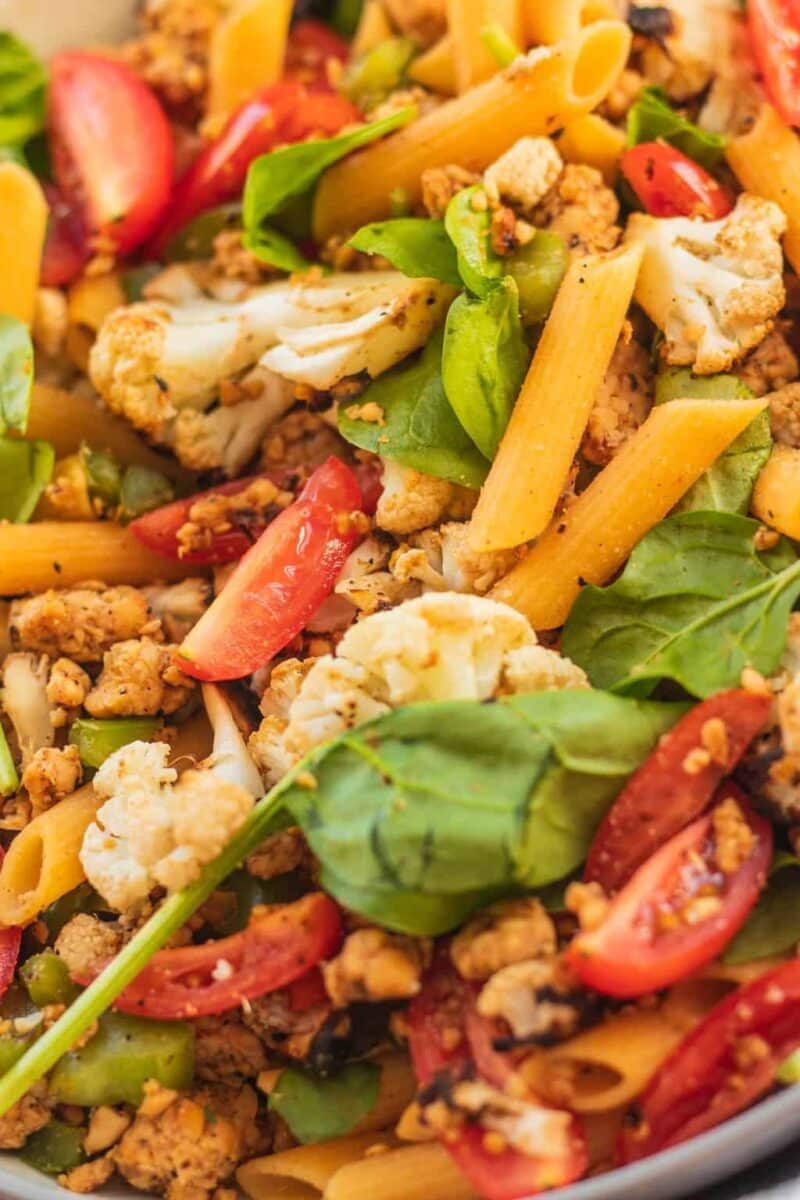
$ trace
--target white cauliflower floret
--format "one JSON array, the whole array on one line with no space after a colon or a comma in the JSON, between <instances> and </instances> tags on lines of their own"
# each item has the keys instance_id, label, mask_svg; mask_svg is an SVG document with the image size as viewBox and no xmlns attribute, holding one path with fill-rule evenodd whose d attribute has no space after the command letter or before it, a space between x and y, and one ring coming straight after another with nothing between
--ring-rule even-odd
<instances>
[{"instance_id":1,"label":"white cauliflower floret","mask_svg":"<svg viewBox=\"0 0 800 1200\"><path fill-rule=\"evenodd\" d=\"M667 7L673 19L673 31L662 41L648 40L642 51L643 68L649 82L662 85L672 99L680 101L689 99L702 92L716 73L720 62L724 61L731 38L736 8L735 0L669 0Z\"/></svg>"},{"instance_id":2,"label":"white cauliflower floret","mask_svg":"<svg viewBox=\"0 0 800 1200\"><path fill-rule=\"evenodd\" d=\"M376 509L375 519L377 527L393 534L406 535L436 525L446 516L468 516L477 494L470 490L404 466L394 461L384 460L382 478L383 490ZM466 509L463 513L457 511L459 507Z\"/></svg>"},{"instance_id":3,"label":"white cauliflower floret","mask_svg":"<svg viewBox=\"0 0 800 1200\"><path fill-rule=\"evenodd\" d=\"M494 204L505 202L520 210L524 214L530 213L538 205L558 179L563 169L563 161L553 141L547 137L523 137L490 166L484 174L484 187L490 201Z\"/></svg>"},{"instance_id":4,"label":"white cauliflower floret","mask_svg":"<svg viewBox=\"0 0 800 1200\"><path fill-rule=\"evenodd\" d=\"M55 732L47 691L49 662L46 656L39 658L34 653L10 653L6 658L3 670L3 689L2 698L3 708L12 723L21 754L23 768L27 767L39 749L54 746Z\"/></svg>"},{"instance_id":5,"label":"white cauliflower floret","mask_svg":"<svg viewBox=\"0 0 800 1200\"><path fill-rule=\"evenodd\" d=\"M290 382L270 373L269 382L261 394L233 405L221 405L208 413L191 408L182 408L166 437L180 462L191 470L203 471L220 468L230 477L236 476L257 452L267 431L294 404L294 388Z\"/></svg>"},{"instance_id":6,"label":"white cauliflower floret","mask_svg":"<svg viewBox=\"0 0 800 1200\"><path fill-rule=\"evenodd\" d=\"M380 374L424 343L443 313L453 289L432 280L411 280L396 271L340 274L309 282L281 281L253 289L245 299L231 303L198 295L178 304L157 299L118 309L107 318L92 350L89 375L108 406L154 438L162 437L167 424L183 408L205 409L213 402L223 381L248 370L262 358L265 366L282 376L317 387L329 388L349 374Z\"/></svg>"},{"instance_id":7,"label":"white cauliflower floret","mask_svg":"<svg viewBox=\"0 0 800 1200\"><path fill-rule=\"evenodd\" d=\"M636 299L665 336L665 360L672 365L692 366L697 374L714 374L728 370L743 355L766 337L786 299L782 277L783 259L780 238L787 226L782 210L771 202L744 192L730 215L718 221L684 218L661 219L638 213L631 215L625 241L643 244L645 254L635 290Z\"/></svg>"},{"instance_id":8,"label":"white cauliflower floret","mask_svg":"<svg viewBox=\"0 0 800 1200\"><path fill-rule=\"evenodd\" d=\"M244 739L222 690L213 684L202 684L202 694L206 712L214 732L212 754L205 764L216 777L238 785L256 798L260 796L263 790L259 774L247 750Z\"/></svg>"},{"instance_id":9,"label":"white cauliflower floret","mask_svg":"<svg viewBox=\"0 0 800 1200\"><path fill-rule=\"evenodd\" d=\"M256 737L258 758L270 779L278 779L288 766L316 745L401 705L423 701L464 699L487 700L506 692L554 687L588 686L582 672L567 660L537 644L536 636L525 618L510 607L487 598L446 592L428 594L409 601L390 611L375 613L352 626L340 641L335 656L326 655L315 661L284 715L268 715Z\"/></svg>"}]
</instances>

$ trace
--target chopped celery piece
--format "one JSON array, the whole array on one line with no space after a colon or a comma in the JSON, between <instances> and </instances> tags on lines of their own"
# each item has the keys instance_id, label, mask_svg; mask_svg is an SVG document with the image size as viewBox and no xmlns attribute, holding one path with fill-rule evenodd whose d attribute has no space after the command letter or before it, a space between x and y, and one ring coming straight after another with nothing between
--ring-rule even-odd
<instances>
[{"instance_id":1,"label":"chopped celery piece","mask_svg":"<svg viewBox=\"0 0 800 1200\"><path fill-rule=\"evenodd\" d=\"M4 796L15 793L19 787L19 778L2 726L0 726L0 795Z\"/></svg>"},{"instance_id":2,"label":"chopped celery piece","mask_svg":"<svg viewBox=\"0 0 800 1200\"><path fill-rule=\"evenodd\" d=\"M133 741L150 741L160 726L160 719L152 717L135 717L133 718L89 719L80 718L73 722L69 732L69 743L77 746L81 760L84 766L95 769L99 768L111 754Z\"/></svg>"},{"instance_id":3,"label":"chopped celery piece","mask_svg":"<svg viewBox=\"0 0 800 1200\"><path fill-rule=\"evenodd\" d=\"M186 1022L154 1021L109 1011L100 1021L98 1031L84 1047L66 1053L49 1079L49 1091L60 1102L89 1107L126 1103L136 1106L141 1102L144 1082L155 1078L163 1087L180 1090L191 1084L194 1068L194 1027Z\"/></svg>"},{"instance_id":4,"label":"chopped celery piece","mask_svg":"<svg viewBox=\"0 0 800 1200\"><path fill-rule=\"evenodd\" d=\"M41 953L31 956L20 969L20 975L32 1002L39 1008L54 1004L70 1004L79 993L80 989L72 980L64 960L52 950L46 950Z\"/></svg>"},{"instance_id":5,"label":"chopped celery piece","mask_svg":"<svg viewBox=\"0 0 800 1200\"><path fill-rule=\"evenodd\" d=\"M339 90L355 103L365 109L373 106L383 100L401 84L407 68L417 51L416 43L411 39L403 37L394 37L383 41L350 64L346 69L339 84Z\"/></svg>"},{"instance_id":6,"label":"chopped celery piece","mask_svg":"<svg viewBox=\"0 0 800 1200\"><path fill-rule=\"evenodd\" d=\"M480 31L481 39L500 67L507 67L521 54L521 50L501 24L494 22L482 27Z\"/></svg>"},{"instance_id":7,"label":"chopped celery piece","mask_svg":"<svg viewBox=\"0 0 800 1200\"><path fill-rule=\"evenodd\" d=\"M85 1128L72 1126L60 1121L55 1120L30 1136L20 1152L20 1157L30 1166L44 1173L58 1175L71 1170L86 1161L86 1154L83 1148L83 1142L86 1135Z\"/></svg>"}]
</instances>

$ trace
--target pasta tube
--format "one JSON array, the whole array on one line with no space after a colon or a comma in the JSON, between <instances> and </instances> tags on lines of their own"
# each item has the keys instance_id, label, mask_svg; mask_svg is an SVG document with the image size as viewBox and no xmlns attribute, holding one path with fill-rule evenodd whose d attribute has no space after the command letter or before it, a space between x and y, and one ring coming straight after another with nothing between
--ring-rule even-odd
<instances>
[{"instance_id":1,"label":"pasta tube","mask_svg":"<svg viewBox=\"0 0 800 1200\"><path fill-rule=\"evenodd\" d=\"M437 1141L405 1147L369 1156L345 1165L333 1175L324 1192L324 1200L352 1200L356 1197L372 1200L474 1200L475 1192L456 1166L447 1151Z\"/></svg>"},{"instance_id":2,"label":"pasta tube","mask_svg":"<svg viewBox=\"0 0 800 1200\"><path fill-rule=\"evenodd\" d=\"M571 35L592 22L602 18L616 15L617 9L612 0L523 0L526 30L530 42L534 44L551 44Z\"/></svg>"},{"instance_id":3,"label":"pasta tube","mask_svg":"<svg viewBox=\"0 0 800 1200\"><path fill-rule=\"evenodd\" d=\"M9 596L56 587L69 587L86 580L101 579L108 584L142 585L159 580L173 581L201 573L196 566L158 556L143 546L128 529L112 522L63 522L57 521L24 525L0 524L0 596Z\"/></svg>"},{"instance_id":4,"label":"pasta tube","mask_svg":"<svg viewBox=\"0 0 800 1200\"><path fill-rule=\"evenodd\" d=\"M752 129L729 142L726 153L728 162L743 188L778 204L788 219L788 228L784 238L785 253L795 270L800 272L800 142L794 130L784 123L774 108L765 103Z\"/></svg>"},{"instance_id":5,"label":"pasta tube","mask_svg":"<svg viewBox=\"0 0 800 1200\"><path fill-rule=\"evenodd\" d=\"M0 925L26 925L35 920L44 908L83 882L85 875L78 856L85 831L94 818L102 802L90 784L59 802L30 822L13 840L0 867Z\"/></svg>"},{"instance_id":6,"label":"pasta tube","mask_svg":"<svg viewBox=\"0 0 800 1200\"><path fill-rule=\"evenodd\" d=\"M253 1200L311 1200L324 1192L331 1178L343 1167L360 1158L369 1147L380 1140L375 1133L337 1139L322 1143L302 1146L246 1162L237 1172L237 1181L244 1192Z\"/></svg>"},{"instance_id":7,"label":"pasta tube","mask_svg":"<svg viewBox=\"0 0 800 1200\"><path fill-rule=\"evenodd\" d=\"M583 582L603 584L621 567L638 541L667 513L699 477L766 406L765 400L726 401L679 399L655 407L643 425L567 511L551 525L528 555L489 593L493 599L505 602L523 612L537 630L555 629L564 623Z\"/></svg>"},{"instance_id":8,"label":"pasta tube","mask_svg":"<svg viewBox=\"0 0 800 1200\"><path fill-rule=\"evenodd\" d=\"M378 1064L381 1070L378 1096L374 1108L358 1125L356 1132L367 1132L384 1129L394 1125L415 1096L417 1086L410 1060L407 1054L395 1053L382 1058Z\"/></svg>"},{"instance_id":9,"label":"pasta tube","mask_svg":"<svg viewBox=\"0 0 800 1200\"><path fill-rule=\"evenodd\" d=\"M476 550L489 551L515 547L537 536L546 528L558 503L630 305L642 256L641 247L632 244L608 255L591 257L573 263L565 276L470 524L470 542Z\"/></svg>"},{"instance_id":10,"label":"pasta tube","mask_svg":"<svg viewBox=\"0 0 800 1200\"><path fill-rule=\"evenodd\" d=\"M68 313L69 323L66 341L67 352L72 362L82 371L87 372L90 352L103 321L115 309L126 303L125 295L118 276L114 272L95 277L82 277L70 288L68 299Z\"/></svg>"},{"instance_id":11,"label":"pasta tube","mask_svg":"<svg viewBox=\"0 0 800 1200\"><path fill-rule=\"evenodd\" d=\"M281 76L292 9L292 0L236 0L230 11L216 28L211 41L209 64L209 113L212 117L225 118L261 88L276 81Z\"/></svg>"},{"instance_id":12,"label":"pasta tube","mask_svg":"<svg viewBox=\"0 0 800 1200\"><path fill-rule=\"evenodd\" d=\"M590 113L570 123L556 144L566 162L586 164L600 170L607 184L613 183L618 173L619 161L626 145L625 132L597 114Z\"/></svg>"},{"instance_id":13,"label":"pasta tube","mask_svg":"<svg viewBox=\"0 0 800 1200\"><path fill-rule=\"evenodd\" d=\"M394 32L381 0L366 0L351 45L351 57L357 58L367 53L378 46L384 41L392 37Z\"/></svg>"},{"instance_id":14,"label":"pasta tube","mask_svg":"<svg viewBox=\"0 0 800 1200\"><path fill-rule=\"evenodd\" d=\"M448 34L435 43L430 49L412 61L407 72L410 80L440 94L451 96L455 94L458 89L452 37Z\"/></svg>"},{"instance_id":15,"label":"pasta tube","mask_svg":"<svg viewBox=\"0 0 800 1200\"><path fill-rule=\"evenodd\" d=\"M500 26L517 46L522 46L523 36L519 0L447 0L447 12L449 32L452 41L458 91L462 93L498 72L501 66L483 41L482 30L492 24Z\"/></svg>"},{"instance_id":16,"label":"pasta tube","mask_svg":"<svg viewBox=\"0 0 800 1200\"><path fill-rule=\"evenodd\" d=\"M454 163L481 172L522 136L551 133L591 110L606 96L626 64L631 38L629 29L620 21L601 21L554 47L549 54L524 57L476 88L438 107L386 139L348 157L324 174L316 195L313 224L316 240L323 244L328 238L389 215L391 192L401 188L413 204L421 198L421 175L425 169Z\"/></svg>"},{"instance_id":17,"label":"pasta tube","mask_svg":"<svg viewBox=\"0 0 800 1200\"><path fill-rule=\"evenodd\" d=\"M48 208L42 189L32 173L14 162L1 162L0 167L0 261L4 265L0 277L0 312L13 316L30 326L33 319L47 224Z\"/></svg>"},{"instance_id":18,"label":"pasta tube","mask_svg":"<svg viewBox=\"0 0 800 1200\"><path fill-rule=\"evenodd\" d=\"M800 449L784 445L776 445L769 459L759 475L752 495L751 508L753 515L766 524L793 539L800 539Z\"/></svg>"}]
</instances>

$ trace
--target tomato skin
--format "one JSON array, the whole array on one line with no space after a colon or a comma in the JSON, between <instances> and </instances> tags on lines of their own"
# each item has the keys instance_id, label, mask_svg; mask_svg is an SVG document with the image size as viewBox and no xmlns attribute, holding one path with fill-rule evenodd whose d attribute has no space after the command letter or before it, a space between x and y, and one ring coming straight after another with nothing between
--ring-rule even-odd
<instances>
[{"instance_id":1,"label":"tomato skin","mask_svg":"<svg viewBox=\"0 0 800 1200\"><path fill-rule=\"evenodd\" d=\"M772 855L773 838L770 823L747 807L739 790L731 784L720 791L720 798L733 797L738 803L756 839L753 852L732 875L724 875L721 888L715 881L713 894L722 902L718 911L694 924L679 919L675 928L654 931L655 907L667 904L675 892L680 863L685 868L687 859L706 862L706 870L698 877L698 886L719 879L719 870L709 858L713 814L705 815L678 833L641 866L612 901L607 917L597 929L577 934L566 951L566 960L583 983L601 993L625 999L658 990L686 977L715 958L743 924L763 889Z\"/></svg>"},{"instance_id":2,"label":"tomato skin","mask_svg":"<svg viewBox=\"0 0 800 1200\"><path fill-rule=\"evenodd\" d=\"M71 51L59 53L52 59L48 125L56 183L65 199L80 211L87 235L111 239L119 255L127 255L140 246L154 231L166 211L173 180L175 159L172 132L166 116L153 92L125 64L83 51Z\"/></svg>"},{"instance_id":3,"label":"tomato skin","mask_svg":"<svg viewBox=\"0 0 800 1200\"><path fill-rule=\"evenodd\" d=\"M61 287L67 285L80 275L89 258L86 232L80 215L52 184L46 183L42 186L49 206L47 231L40 276L42 285L46 287Z\"/></svg>"},{"instance_id":4,"label":"tomato skin","mask_svg":"<svg viewBox=\"0 0 800 1200\"><path fill-rule=\"evenodd\" d=\"M638 1128L626 1129L618 1141L617 1152L619 1164L629 1163L692 1138L725 1121L758 1099L773 1084L778 1066L800 1045L800 959L795 958L769 971L723 998L670 1054L653 1077L635 1108L641 1117ZM766 1045L765 1056L745 1065L736 1052L743 1038L756 1034Z\"/></svg>"},{"instance_id":5,"label":"tomato skin","mask_svg":"<svg viewBox=\"0 0 800 1200\"><path fill-rule=\"evenodd\" d=\"M793 0L749 0L746 5L751 47L762 77L762 81L772 102L785 122L791 125L800 125L800 12Z\"/></svg>"},{"instance_id":6,"label":"tomato skin","mask_svg":"<svg viewBox=\"0 0 800 1200\"><path fill-rule=\"evenodd\" d=\"M300 632L332 590L336 579L358 536L351 528L341 531L341 516L360 509L361 493L353 471L333 456L314 472L297 500L277 516L243 558L223 590L184 641L175 658L182 671L205 682L241 678L262 666Z\"/></svg>"},{"instance_id":7,"label":"tomato skin","mask_svg":"<svg viewBox=\"0 0 800 1200\"><path fill-rule=\"evenodd\" d=\"M313 84L328 85L328 62L334 60L343 63L349 58L350 48L348 42L323 22L312 19L302 19L294 24L289 35L285 63L286 74Z\"/></svg>"},{"instance_id":8,"label":"tomato skin","mask_svg":"<svg viewBox=\"0 0 800 1200\"><path fill-rule=\"evenodd\" d=\"M734 769L752 740L768 722L771 705L770 698L735 689L711 697L692 708L660 741L653 753L630 779L604 818L591 845L584 874L586 882L598 882L608 893L618 890L652 853L705 810L721 780ZM702 746L702 729L709 720L722 721L727 741L725 763L711 761L694 775L684 770L684 763L691 752Z\"/></svg>"},{"instance_id":9,"label":"tomato skin","mask_svg":"<svg viewBox=\"0 0 800 1200\"><path fill-rule=\"evenodd\" d=\"M0 928L0 1001L13 982L20 951L23 929L19 926L12 926ZM4 848L0 847L0 864L2 864L5 854Z\"/></svg>"},{"instance_id":10,"label":"tomato skin","mask_svg":"<svg viewBox=\"0 0 800 1200\"><path fill-rule=\"evenodd\" d=\"M240 1006L244 1000L251 1000L288 986L301 979L320 961L336 952L342 937L341 913L334 901L320 891L292 903L254 912L246 929L224 939L158 952L138 976L115 1001L115 1009L134 1015L169 1020L218 1014ZM233 973L226 979L214 979L212 974L221 959L230 964ZM87 984L89 979L80 977L77 982Z\"/></svg>"},{"instance_id":11,"label":"tomato skin","mask_svg":"<svg viewBox=\"0 0 800 1200\"><path fill-rule=\"evenodd\" d=\"M670 145L662 142L651 142L631 147L623 153L620 164L622 173L649 214L656 217L701 216L707 219L719 219L732 211L733 204L726 190L702 167Z\"/></svg>"}]
</instances>

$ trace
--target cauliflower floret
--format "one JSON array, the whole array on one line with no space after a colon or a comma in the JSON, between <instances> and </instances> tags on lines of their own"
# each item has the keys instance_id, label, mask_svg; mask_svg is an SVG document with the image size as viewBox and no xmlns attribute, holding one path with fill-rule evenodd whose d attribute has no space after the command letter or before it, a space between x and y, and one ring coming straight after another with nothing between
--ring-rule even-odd
<instances>
[{"instance_id":1,"label":"cauliflower floret","mask_svg":"<svg viewBox=\"0 0 800 1200\"><path fill-rule=\"evenodd\" d=\"M0 1150L20 1149L30 1136L48 1124L51 1118L54 1101L48 1095L45 1081L37 1083L6 1113L0 1119Z\"/></svg>"},{"instance_id":2,"label":"cauliflower floret","mask_svg":"<svg viewBox=\"0 0 800 1200\"><path fill-rule=\"evenodd\" d=\"M484 187L491 204L506 203L519 210L523 216L530 214L556 183L564 167L563 161L553 141L547 137L523 137L490 166L484 174Z\"/></svg>"},{"instance_id":3,"label":"cauliflower floret","mask_svg":"<svg viewBox=\"0 0 800 1200\"><path fill-rule=\"evenodd\" d=\"M150 609L160 622L166 637L173 643L180 643L204 613L213 598L211 585L207 579L192 577L170 586L156 585L143 589Z\"/></svg>"},{"instance_id":4,"label":"cauliflower floret","mask_svg":"<svg viewBox=\"0 0 800 1200\"><path fill-rule=\"evenodd\" d=\"M742 381L756 396L761 397L784 388L796 380L800 374L800 364L782 328L775 328L764 339L739 365L735 372ZM784 326L789 322L779 322Z\"/></svg>"},{"instance_id":5,"label":"cauliflower floret","mask_svg":"<svg viewBox=\"0 0 800 1200\"><path fill-rule=\"evenodd\" d=\"M122 938L118 927L89 914L79 913L66 923L58 935L54 947L55 951L64 962L71 974L77 978L93 978L121 948Z\"/></svg>"},{"instance_id":6,"label":"cauliflower floret","mask_svg":"<svg viewBox=\"0 0 800 1200\"><path fill-rule=\"evenodd\" d=\"M505 679L508 690L513 693L568 689L585 689L591 687L584 671L569 659L540 645L526 645L510 651L506 658Z\"/></svg>"},{"instance_id":7,"label":"cauliflower floret","mask_svg":"<svg viewBox=\"0 0 800 1200\"><path fill-rule=\"evenodd\" d=\"M48 654L54 657L65 656L81 663L100 662L105 652L115 643L153 632L154 628L146 597L136 588L125 586L106 588L102 583L87 583L77 588L66 590L51 590L27 599L14 601L11 606L9 627L12 644L16 647Z\"/></svg>"},{"instance_id":8,"label":"cauliflower floret","mask_svg":"<svg viewBox=\"0 0 800 1200\"><path fill-rule=\"evenodd\" d=\"M468 536L469 526L467 522L452 522L441 525L438 532L441 546L441 572L446 589L463 593L470 592L482 595L488 592L498 580L510 571L518 557L517 550L507 550L488 552L477 552L471 547Z\"/></svg>"},{"instance_id":9,"label":"cauliflower floret","mask_svg":"<svg viewBox=\"0 0 800 1200\"><path fill-rule=\"evenodd\" d=\"M185 703L195 685L193 680L183 675L174 664L172 656L175 647L161 644L148 637L116 643L104 656L102 672L85 701L86 710L93 717L143 716L174 713Z\"/></svg>"},{"instance_id":10,"label":"cauliflower floret","mask_svg":"<svg viewBox=\"0 0 800 1200\"><path fill-rule=\"evenodd\" d=\"M477 1003L479 1013L491 1021L502 1020L508 1024L515 1037L538 1040L544 1045L570 1036L578 1031L587 1013L586 993L582 993L576 981L558 958L551 956L517 961L500 969L490 977L481 990Z\"/></svg>"},{"instance_id":11,"label":"cauliflower floret","mask_svg":"<svg viewBox=\"0 0 800 1200\"><path fill-rule=\"evenodd\" d=\"M603 466L607 464L644 421L653 402L654 376L651 355L638 341L622 336L618 342L603 381L598 390L581 447L582 456L590 462Z\"/></svg>"},{"instance_id":12,"label":"cauliflower floret","mask_svg":"<svg viewBox=\"0 0 800 1200\"><path fill-rule=\"evenodd\" d=\"M586 165L568 164L553 188L533 213L533 221L537 227L546 228L562 237L573 256L578 257L588 254L609 251L617 245L622 231L616 223L619 215L619 203L615 194L605 183L601 173L596 169Z\"/></svg>"},{"instance_id":13,"label":"cauliflower floret","mask_svg":"<svg viewBox=\"0 0 800 1200\"><path fill-rule=\"evenodd\" d=\"M379 500L375 516L376 526L393 534L406 535L437 524L446 516L469 515L456 511L469 502L473 505L477 495L470 490L401 465L395 461L384 460L382 477L383 491Z\"/></svg>"},{"instance_id":14,"label":"cauliflower floret","mask_svg":"<svg viewBox=\"0 0 800 1200\"><path fill-rule=\"evenodd\" d=\"M47 693L48 661L46 657L39 658L29 653L12 653L6 657L3 668L3 687L2 700L3 708L12 723L19 747L23 768L27 767L39 750L54 745L55 733Z\"/></svg>"},{"instance_id":15,"label":"cauliflower floret","mask_svg":"<svg viewBox=\"0 0 800 1200\"><path fill-rule=\"evenodd\" d=\"M59 800L75 791L82 777L82 766L77 747L72 744L63 748L43 747L36 751L22 773L21 784L27 790L31 805L31 813L34 818Z\"/></svg>"},{"instance_id":16,"label":"cauliflower floret","mask_svg":"<svg viewBox=\"0 0 800 1200\"><path fill-rule=\"evenodd\" d=\"M336 1007L344 1008L355 1002L379 1002L394 999L407 999L419 993L422 972L430 960L430 943L374 927L358 929L347 937L339 954L322 967L326 991Z\"/></svg>"},{"instance_id":17,"label":"cauliflower floret","mask_svg":"<svg viewBox=\"0 0 800 1200\"><path fill-rule=\"evenodd\" d=\"M678 101L687 100L702 93L715 74L720 62L726 60L733 31L733 17L736 7L732 0L705 0L704 4L693 0L670 0L668 8L673 20L673 31L662 40L649 39L642 52L642 66L649 82L663 86L671 98Z\"/></svg>"},{"instance_id":18,"label":"cauliflower floret","mask_svg":"<svg viewBox=\"0 0 800 1200\"><path fill-rule=\"evenodd\" d=\"M236 476L256 452L266 432L294 404L294 389L291 383L271 373L266 373L266 383L262 393L233 405L221 405L208 413L189 408L181 409L168 435L168 439L177 457L183 465L193 470L204 471L220 468L230 477Z\"/></svg>"},{"instance_id":19,"label":"cauliflower floret","mask_svg":"<svg viewBox=\"0 0 800 1200\"><path fill-rule=\"evenodd\" d=\"M336 595L345 598L361 613L370 614L379 610L394 607L404 600L413 598L420 594L420 587L414 582L405 582L387 569L391 553L390 539L373 534L368 537L356 547L345 562L335 586Z\"/></svg>"},{"instance_id":20,"label":"cauliflower floret","mask_svg":"<svg viewBox=\"0 0 800 1200\"><path fill-rule=\"evenodd\" d=\"M105 320L89 359L91 379L109 407L155 439L163 437L168 423L182 408L207 409L215 398L222 383L261 362L266 368L288 379L328 389L346 376L366 371L376 376L425 343L453 294L452 289L433 280L411 280L395 271L354 274L341 273L303 283L282 281L252 289L246 298L232 303L196 295L179 304L156 299L118 309Z\"/></svg>"},{"instance_id":21,"label":"cauliflower floret","mask_svg":"<svg viewBox=\"0 0 800 1200\"><path fill-rule=\"evenodd\" d=\"M188 770L176 784L177 772L168 765L170 747L163 743L133 742L111 755L96 773L93 784L96 793L104 802L84 836L80 857L88 879L112 907L124 912L144 901L156 885L175 892L196 879L203 865L213 860L243 823L253 806L253 793L209 770Z\"/></svg>"},{"instance_id":22,"label":"cauliflower floret","mask_svg":"<svg viewBox=\"0 0 800 1200\"><path fill-rule=\"evenodd\" d=\"M664 356L670 365L691 366L698 375L723 372L766 337L786 299L782 277L783 259L780 238L786 228L786 216L773 202L745 193L740 196L731 215L714 222L682 217L665 219L634 212L629 221L625 241L642 244L644 255L634 297L666 337Z\"/></svg>"}]
</instances>

